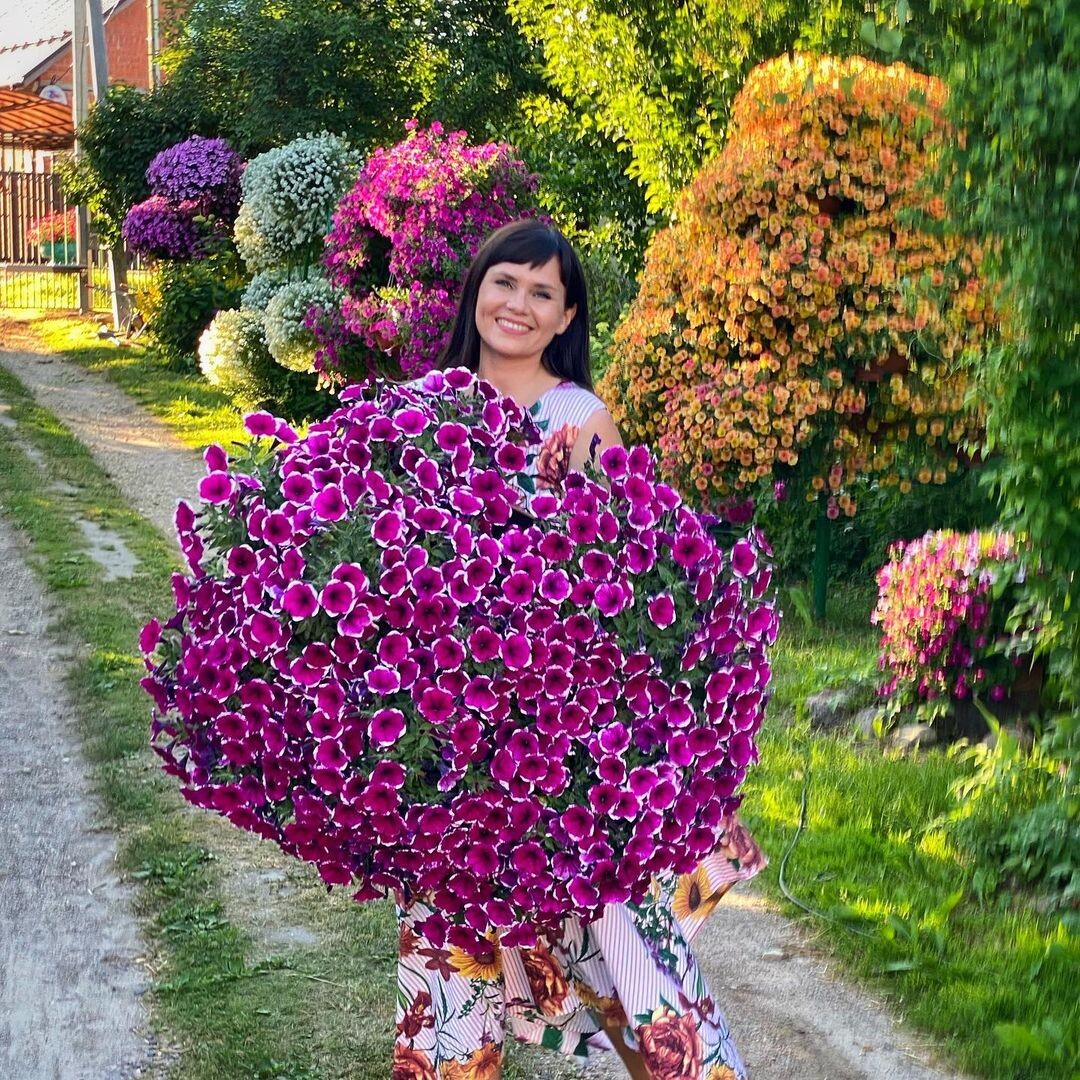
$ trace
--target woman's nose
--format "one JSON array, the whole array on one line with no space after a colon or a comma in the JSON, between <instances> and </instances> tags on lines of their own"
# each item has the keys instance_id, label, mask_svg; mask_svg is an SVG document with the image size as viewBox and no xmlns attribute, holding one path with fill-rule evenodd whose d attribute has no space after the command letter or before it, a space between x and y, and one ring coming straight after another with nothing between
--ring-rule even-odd
<instances>
[{"instance_id":1,"label":"woman's nose","mask_svg":"<svg viewBox=\"0 0 1080 1080\"><path fill-rule=\"evenodd\" d=\"M514 310L523 310L524 306L524 294L523 290L517 289L512 289L506 300L506 305Z\"/></svg>"}]
</instances>

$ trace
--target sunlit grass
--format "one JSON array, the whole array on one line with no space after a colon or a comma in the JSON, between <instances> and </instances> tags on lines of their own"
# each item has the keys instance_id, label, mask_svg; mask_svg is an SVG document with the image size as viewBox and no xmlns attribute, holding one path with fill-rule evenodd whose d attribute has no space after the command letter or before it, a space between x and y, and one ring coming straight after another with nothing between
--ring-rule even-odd
<instances>
[{"instance_id":1,"label":"sunlit grass","mask_svg":"<svg viewBox=\"0 0 1080 1080\"><path fill-rule=\"evenodd\" d=\"M200 450L214 441L225 444L246 438L239 413L228 397L211 387L195 367L177 368L137 343L126 347L98 340L96 323L76 317L52 317L35 320L30 326L46 350L57 352L88 370L105 376L167 425L186 446Z\"/></svg>"},{"instance_id":2,"label":"sunlit grass","mask_svg":"<svg viewBox=\"0 0 1080 1080\"><path fill-rule=\"evenodd\" d=\"M848 732L830 735L811 732L800 707L808 694L856 676L865 684L873 682L877 637L868 620L874 595L868 585L834 590L828 624L808 627L788 617L774 655L774 696L760 740L761 761L746 784L743 812L773 860L763 881L768 894L801 919L856 977L871 980L877 992L886 994L910 1021L939 1037L959 1065L979 1075L1016 1080L1060 1080L1062 1065L996 1038L996 1024L1037 1025L1046 1018L1061 1025L1074 1042L1080 1037L1080 1015L1074 983L1080 967L1080 946L1054 917L1007 893L982 898L974 883L978 862L955 844L940 824L955 804L949 788L965 769L961 762L939 749L911 758L883 752L875 740L858 741ZM811 916L781 895L778 879L780 861L798 830L804 785L807 796L806 824L786 865L786 884L795 898L819 914Z\"/></svg>"}]
</instances>

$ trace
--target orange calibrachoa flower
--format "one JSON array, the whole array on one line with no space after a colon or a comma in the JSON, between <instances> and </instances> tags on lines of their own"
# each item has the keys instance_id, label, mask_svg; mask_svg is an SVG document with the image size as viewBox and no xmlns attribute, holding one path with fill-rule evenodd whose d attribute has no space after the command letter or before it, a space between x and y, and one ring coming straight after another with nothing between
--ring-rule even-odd
<instances>
[{"instance_id":1,"label":"orange calibrachoa flower","mask_svg":"<svg viewBox=\"0 0 1080 1080\"><path fill-rule=\"evenodd\" d=\"M628 440L659 446L669 479L707 504L722 502L768 478L804 480L809 499L825 490L832 514L855 512L855 503L841 492L859 473L876 472L885 483L940 482L957 467L955 445L979 433L981 417L966 406L967 377L959 358L982 339L991 315L991 296L979 277L980 249L944 227L944 200L926 188L934 156L951 134L942 116L944 84L897 63L887 68L861 58L837 59L795 54L756 67L734 102L729 142L679 198L674 224L656 235L649 248L639 294L615 336L614 358L599 388Z\"/></svg>"}]
</instances>

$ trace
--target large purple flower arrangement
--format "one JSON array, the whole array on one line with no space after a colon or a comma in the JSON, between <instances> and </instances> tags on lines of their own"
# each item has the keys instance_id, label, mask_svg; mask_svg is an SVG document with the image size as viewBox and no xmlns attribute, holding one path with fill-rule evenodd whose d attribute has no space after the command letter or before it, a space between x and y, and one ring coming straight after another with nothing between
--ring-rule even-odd
<instances>
[{"instance_id":1,"label":"large purple flower arrangement","mask_svg":"<svg viewBox=\"0 0 1080 1080\"><path fill-rule=\"evenodd\" d=\"M196 135L158 153L147 168L146 177L152 192L176 203L191 201L206 213L212 213L224 218L231 224L239 208L241 195L241 179L244 163L240 155L223 138L208 138Z\"/></svg>"},{"instance_id":2,"label":"large purple flower arrangement","mask_svg":"<svg viewBox=\"0 0 1080 1080\"><path fill-rule=\"evenodd\" d=\"M240 181L244 165L242 158L224 139L203 137L195 135L158 153L147 168L146 177L152 193L150 198L133 206L127 213L122 229L124 240L133 251L154 258L187 260L205 257L211 253L214 240L225 238L235 219L240 205Z\"/></svg>"},{"instance_id":3,"label":"large purple flower arrangement","mask_svg":"<svg viewBox=\"0 0 1080 1080\"><path fill-rule=\"evenodd\" d=\"M946 530L929 533L908 543L900 542L890 548L890 560L878 572L879 597L871 621L882 628L880 665L888 681L880 690L894 711L914 704L929 719L949 711L953 702L981 694L996 702L1005 698L1017 674L1018 647L1024 639L1024 632L1006 627L1016 599L1014 585L1023 579L1024 569L1018 544L1011 534L999 532L960 533Z\"/></svg>"},{"instance_id":4,"label":"large purple flower arrangement","mask_svg":"<svg viewBox=\"0 0 1080 1080\"><path fill-rule=\"evenodd\" d=\"M197 220L198 207L192 202L174 203L159 195L155 195L131 207L125 218L122 229L123 238L132 251L152 258L182 261L200 257L205 254L205 233Z\"/></svg>"},{"instance_id":5,"label":"large purple flower arrangement","mask_svg":"<svg viewBox=\"0 0 1080 1080\"><path fill-rule=\"evenodd\" d=\"M340 202L326 244L324 263L330 281L347 292L339 318L316 319L322 340L321 365L328 377L368 375L376 370L419 376L428 370L447 340L464 271L484 238L494 229L535 209L537 182L506 143L468 144L466 132L445 133L438 122L425 129L410 121L405 139L393 147L377 149L368 159L351 191ZM360 370L351 370L347 355L359 359Z\"/></svg>"},{"instance_id":6,"label":"large purple flower arrangement","mask_svg":"<svg viewBox=\"0 0 1080 1080\"><path fill-rule=\"evenodd\" d=\"M641 899L654 873L690 870L712 847L755 753L770 672L766 652L778 630L763 542L754 534L724 544L711 519L696 515L655 474L655 461L644 448L605 450L595 475L570 474L564 493L536 492L532 520L513 514L538 434L524 410L460 368L430 374L419 384L346 389L339 409L302 438L266 412L247 417L247 428L264 443L233 462L212 446L198 511L181 503L176 522L191 574L175 576L176 614L142 634L149 673L143 683L155 700L154 745L189 799L313 862L331 885L355 885L360 901L391 891L431 897L438 912L424 928L433 940L475 950L492 927L517 944L571 912L593 919L606 903Z\"/></svg>"}]
</instances>

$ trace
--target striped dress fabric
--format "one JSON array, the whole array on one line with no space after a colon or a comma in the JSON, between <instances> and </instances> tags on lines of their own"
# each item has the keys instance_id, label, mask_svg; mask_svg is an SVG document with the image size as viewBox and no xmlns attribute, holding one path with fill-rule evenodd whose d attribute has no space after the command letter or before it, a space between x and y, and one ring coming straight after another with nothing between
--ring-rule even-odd
<instances>
[{"instance_id":1,"label":"striped dress fabric","mask_svg":"<svg viewBox=\"0 0 1080 1080\"><path fill-rule=\"evenodd\" d=\"M570 381L564 381L544 393L529 410L541 433L542 442L538 452L528 458L525 473L532 479L537 491L560 488L569 468L569 460L582 427L598 412L607 410L603 401L590 391ZM533 493L526 490L524 509L528 509Z\"/></svg>"},{"instance_id":2,"label":"striped dress fabric","mask_svg":"<svg viewBox=\"0 0 1080 1080\"><path fill-rule=\"evenodd\" d=\"M718 848L691 873L657 878L643 903L609 905L600 919L588 925L569 917L557 933L542 936L535 948L503 947L493 935L490 951L477 957L448 944L440 947L424 937L419 925L433 912L421 901L398 907L399 941L397 1020L393 1080L493 1080L500 1076L506 1035L583 1061L614 1049L604 1029L618 1029L625 1044L640 1051L652 1076L665 1080L744 1080L746 1074L720 1007L712 995L690 947L693 937L730 887L757 874L766 864L762 852L737 817L732 816L719 831ZM544 437L541 449L528 466L538 491L561 486L579 430L605 404L589 390L564 382L545 393L530 410Z\"/></svg>"}]
</instances>

